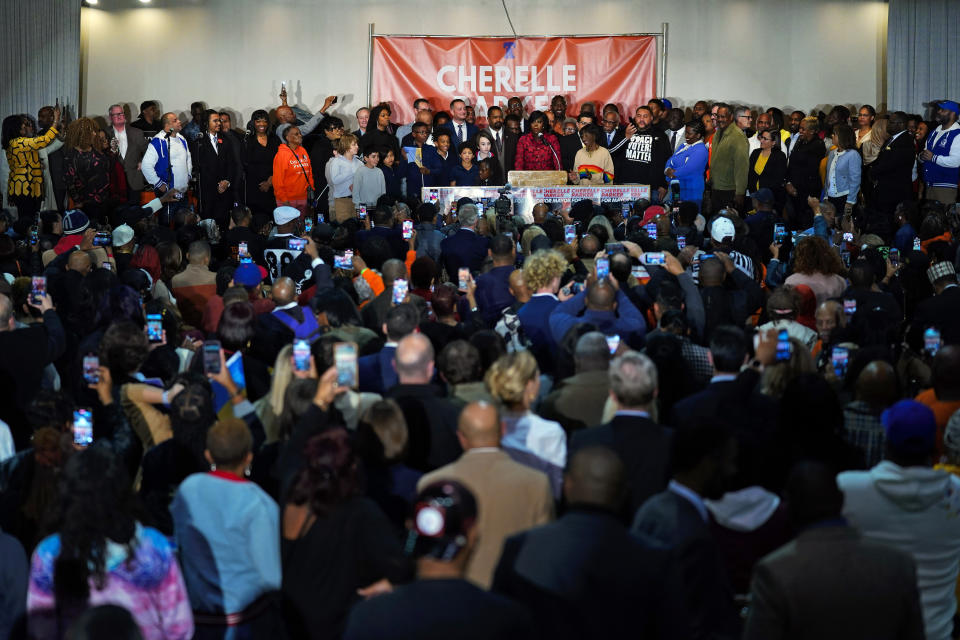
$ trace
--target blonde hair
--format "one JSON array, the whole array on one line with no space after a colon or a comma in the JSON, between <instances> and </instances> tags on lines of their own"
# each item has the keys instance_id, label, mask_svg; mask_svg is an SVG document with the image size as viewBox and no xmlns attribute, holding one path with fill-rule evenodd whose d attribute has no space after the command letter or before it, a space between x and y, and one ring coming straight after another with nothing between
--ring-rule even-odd
<instances>
[{"instance_id":1,"label":"blonde hair","mask_svg":"<svg viewBox=\"0 0 960 640\"><path fill-rule=\"evenodd\" d=\"M485 377L484 382L491 395L502 403L509 406L516 406L523 402L527 384L540 375L536 361L529 351L523 350L502 356L492 364Z\"/></svg>"},{"instance_id":2,"label":"blonde hair","mask_svg":"<svg viewBox=\"0 0 960 640\"><path fill-rule=\"evenodd\" d=\"M85 117L81 117L70 123L67 127L65 146L68 149L93 147L99 131L99 128L94 120Z\"/></svg>"},{"instance_id":3,"label":"blonde hair","mask_svg":"<svg viewBox=\"0 0 960 640\"><path fill-rule=\"evenodd\" d=\"M343 134L336 142L336 151L342 155L347 153L353 143L358 142L358 138L352 134Z\"/></svg>"},{"instance_id":4,"label":"blonde hair","mask_svg":"<svg viewBox=\"0 0 960 640\"><path fill-rule=\"evenodd\" d=\"M560 253L554 250L539 250L526 260L523 267L524 279L531 292L535 292L549 285L551 281L563 274L567 267L567 261Z\"/></svg>"},{"instance_id":5,"label":"blonde hair","mask_svg":"<svg viewBox=\"0 0 960 640\"><path fill-rule=\"evenodd\" d=\"M406 449L409 437L408 430L404 415L397 402L391 399L384 399L376 402L364 413L361 421L369 426L382 444L384 457L388 462L401 458Z\"/></svg>"},{"instance_id":6,"label":"blonde hair","mask_svg":"<svg viewBox=\"0 0 960 640\"><path fill-rule=\"evenodd\" d=\"M788 385L796 378L803 374L816 373L816 367L812 355L806 345L796 338L790 336L791 354L789 361L776 363L765 368L760 383L762 394L776 398L780 398Z\"/></svg>"},{"instance_id":7,"label":"blonde hair","mask_svg":"<svg viewBox=\"0 0 960 640\"><path fill-rule=\"evenodd\" d=\"M278 431L280 426L279 416L283 414L285 392L293 377L292 354L292 344L287 344L279 352L275 360L270 390L267 398L273 418L269 425L265 424L266 430L266 442L273 442L279 439Z\"/></svg>"},{"instance_id":8,"label":"blonde hair","mask_svg":"<svg viewBox=\"0 0 960 640\"><path fill-rule=\"evenodd\" d=\"M533 240L540 235L546 235L542 228L533 224L526 230L524 232L521 238L521 247L525 256L529 256L531 253L531 245Z\"/></svg>"}]
</instances>

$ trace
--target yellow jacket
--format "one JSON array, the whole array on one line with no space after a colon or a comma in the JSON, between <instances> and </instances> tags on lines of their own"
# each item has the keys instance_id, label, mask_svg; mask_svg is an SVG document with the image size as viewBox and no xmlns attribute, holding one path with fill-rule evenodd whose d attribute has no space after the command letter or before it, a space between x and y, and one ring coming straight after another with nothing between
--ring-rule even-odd
<instances>
[{"instance_id":1,"label":"yellow jacket","mask_svg":"<svg viewBox=\"0 0 960 640\"><path fill-rule=\"evenodd\" d=\"M19 137L10 141L6 152L10 170L8 182L8 195L13 196L27 196L37 198L43 197L43 170L39 158L38 151L51 143L55 138L58 132L53 126L44 135L32 138Z\"/></svg>"}]
</instances>

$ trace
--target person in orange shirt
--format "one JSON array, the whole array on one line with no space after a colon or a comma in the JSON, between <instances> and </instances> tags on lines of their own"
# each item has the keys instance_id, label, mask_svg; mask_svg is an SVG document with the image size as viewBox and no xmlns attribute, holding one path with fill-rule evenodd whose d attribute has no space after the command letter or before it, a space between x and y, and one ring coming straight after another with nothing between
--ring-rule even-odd
<instances>
[{"instance_id":1,"label":"person in orange shirt","mask_svg":"<svg viewBox=\"0 0 960 640\"><path fill-rule=\"evenodd\" d=\"M290 126L284 132L284 144L279 147L273 161L273 186L278 206L290 206L299 209L301 222L308 216L313 217L311 197L314 189L312 171L308 152L302 145L303 137L298 127Z\"/></svg>"},{"instance_id":2,"label":"person in orange shirt","mask_svg":"<svg viewBox=\"0 0 960 640\"><path fill-rule=\"evenodd\" d=\"M941 348L933 360L931 369L933 386L917 395L915 400L929 407L934 413L937 429L936 441L938 454L943 454L943 437L945 426L950 418L960 407L960 347L949 345Z\"/></svg>"}]
</instances>

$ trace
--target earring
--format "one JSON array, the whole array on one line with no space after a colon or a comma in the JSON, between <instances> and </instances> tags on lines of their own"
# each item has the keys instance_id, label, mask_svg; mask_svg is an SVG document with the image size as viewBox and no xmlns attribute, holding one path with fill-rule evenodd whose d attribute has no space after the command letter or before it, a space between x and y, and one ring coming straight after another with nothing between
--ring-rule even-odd
<instances>
[{"instance_id":1,"label":"earring","mask_svg":"<svg viewBox=\"0 0 960 640\"><path fill-rule=\"evenodd\" d=\"M251 469L249 466L244 469L244 474L247 478L248 477L251 475Z\"/></svg>"},{"instance_id":2,"label":"earring","mask_svg":"<svg viewBox=\"0 0 960 640\"><path fill-rule=\"evenodd\" d=\"M210 470L212 471L216 471L216 464L211 464L210 466Z\"/></svg>"}]
</instances>

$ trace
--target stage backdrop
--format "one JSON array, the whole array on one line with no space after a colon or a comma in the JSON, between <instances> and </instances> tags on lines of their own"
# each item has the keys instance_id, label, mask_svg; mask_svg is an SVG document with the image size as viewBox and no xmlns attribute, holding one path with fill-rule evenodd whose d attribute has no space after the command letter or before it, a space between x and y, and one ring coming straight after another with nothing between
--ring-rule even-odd
<instances>
[{"instance_id":1,"label":"stage backdrop","mask_svg":"<svg viewBox=\"0 0 960 640\"><path fill-rule=\"evenodd\" d=\"M429 99L434 109L447 110L452 98L466 98L480 116L484 116L489 105L504 106L511 96L523 97L526 112L548 109L553 95L565 95L568 104L580 104L588 100L601 103L612 102L628 113L656 95L657 43L655 36L526 37L517 39L497 37L438 37L374 36L372 62L372 105L383 101L391 103L394 122L412 122L414 114L411 102L420 96Z\"/></svg>"}]
</instances>

